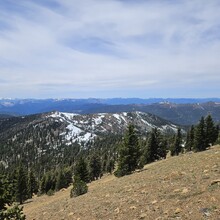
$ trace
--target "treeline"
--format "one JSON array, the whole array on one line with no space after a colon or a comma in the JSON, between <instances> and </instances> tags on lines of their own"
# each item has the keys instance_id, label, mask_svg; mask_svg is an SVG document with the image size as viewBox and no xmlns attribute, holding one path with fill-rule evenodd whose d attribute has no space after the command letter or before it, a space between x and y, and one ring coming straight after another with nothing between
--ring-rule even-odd
<instances>
[{"instance_id":1,"label":"treeline","mask_svg":"<svg viewBox=\"0 0 220 220\"><path fill-rule=\"evenodd\" d=\"M165 158L169 150L172 157L181 153L184 153L188 151L192 151L197 152L206 150L207 148L220 141L219 132L219 126L214 124L212 117L209 114L206 118L202 117L197 126L191 126L190 130L187 132L186 139L181 132L180 128L177 129L176 135L171 138L163 137L157 128L152 129L150 133L149 137L146 142L143 142L142 139L138 138L136 131L133 125L129 125L129 126L123 140L118 152L119 153L117 161L118 165L115 175L118 177L130 174L136 169L141 168L146 164Z\"/></svg>"}]
</instances>

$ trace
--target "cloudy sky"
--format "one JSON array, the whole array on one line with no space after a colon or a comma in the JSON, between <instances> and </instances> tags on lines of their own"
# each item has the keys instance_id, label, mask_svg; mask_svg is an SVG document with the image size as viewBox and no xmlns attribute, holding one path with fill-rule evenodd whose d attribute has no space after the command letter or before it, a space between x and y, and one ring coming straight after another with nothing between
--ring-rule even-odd
<instances>
[{"instance_id":1,"label":"cloudy sky","mask_svg":"<svg viewBox=\"0 0 220 220\"><path fill-rule=\"evenodd\" d=\"M95 97L99 98L114 97L138 97L142 98L155 97L220 97L220 0L214 0L68 0L0 0L0 97L23 98L82 98Z\"/></svg>"}]
</instances>

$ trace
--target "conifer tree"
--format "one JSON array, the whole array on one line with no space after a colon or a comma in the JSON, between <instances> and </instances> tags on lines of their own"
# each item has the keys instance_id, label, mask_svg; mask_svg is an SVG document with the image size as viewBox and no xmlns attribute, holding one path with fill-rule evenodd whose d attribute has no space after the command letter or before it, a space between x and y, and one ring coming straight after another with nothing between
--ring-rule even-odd
<instances>
[{"instance_id":1,"label":"conifer tree","mask_svg":"<svg viewBox=\"0 0 220 220\"><path fill-rule=\"evenodd\" d=\"M27 173L25 169L22 164L20 164L17 170L16 177L16 189L14 190L16 190L15 194L16 192L16 197L17 201L21 204L28 198L27 181Z\"/></svg>"},{"instance_id":2,"label":"conifer tree","mask_svg":"<svg viewBox=\"0 0 220 220\"><path fill-rule=\"evenodd\" d=\"M72 197L76 197L84 194L88 192L88 187L85 182L78 177L79 176L74 176L73 188L71 190L70 195L71 199Z\"/></svg>"},{"instance_id":3,"label":"conifer tree","mask_svg":"<svg viewBox=\"0 0 220 220\"><path fill-rule=\"evenodd\" d=\"M150 163L163 158L166 158L167 150L167 140L164 138L163 138L161 134L157 128L153 128L150 134L148 141L142 144L144 145L143 154L141 157L141 163L145 164Z\"/></svg>"},{"instance_id":4,"label":"conifer tree","mask_svg":"<svg viewBox=\"0 0 220 220\"><path fill-rule=\"evenodd\" d=\"M77 162L74 168L74 176L76 176L81 180L87 183L89 182L89 173L86 161L81 157L80 158Z\"/></svg>"},{"instance_id":5,"label":"conifer tree","mask_svg":"<svg viewBox=\"0 0 220 220\"><path fill-rule=\"evenodd\" d=\"M115 175L119 177L122 176L130 174L138 167L138 164L140 160L140 154L141 156L139 142L134 126L135 125L129 125L124 137L123 142L120 147L119 149L118 168L115 173Z\"/></svg>"},{"instance_id":6,"label":"conifer tree","mask_svg":"<svg viewBox=\"0 0 220 220\"><path fill-rule=\"evenodd\" d=\"M115 167L114 163L115 164L113 159L109 159L107 162L106 169L107 172L111 174L112 174L113 171Z\"/></svg>"},{"instance_id":7,"label":"conifer tree","mask_svg":"<svg viewBox=\"0 0 220 220\"><path fill-rule=\"evenodd\" d=\"M42 194L46 193L46 177L47 176L43 175L40 181L39 187L39 191L41 195Z\"/></svg>"},{"instance_id":8,"label":"conifer tree","mask_svg":"<svg viewBox=\"0 0 220 220\"><path fill-rule=\"evenodd\" d=\"M13 195L11 194L12 190L12 185L9 183L8 178L2 175L0 175L0 219L5 220L9 219L24 220L26 219L25 215L23 215L23 210L22 212L23 207L13 206L11 206L13 201Z\"/></svg>"},{"instance_id":9,"label":"conifer tree","mask_svg":"<svg viewBox=\"0 0 220 220\"><path fill-rule=\"evenodd\" d=\"M204 117L201 117L199 124L197 125L195 130L194 147L194 151L201 151L206 150L207 145L206 142L207 144L205 133L205 122Z\"/></svg>"},{"instance_id":10,"label":"conifer tree","mask_svg":"<svg viewBox=\"0 0 220 220\"><path fill-rule=\"evenodd\" d=\"M171 156L178 155L179 155L180 151L181 153L182 147L182 137L181 130L182 129L178 128L177 133L175 136L175 140L173 146L171 148Z\"/></svg>"},{"instance_id":11,"label":"conifer tree","mask_svg":"<svg viewBox=\"0 0 220 220\"><path fill-rule=\"evenodd\" d=\"M30 170L28 173L27 188L28 186L28 197L31 198L32 198L33 193L37 193L38 189L38 184L35 176L33 172L33 170Z\"/></svg>"},{"instance_id":12,"label":"conifer tree","mask_svg":"<svg viewBox=\"0 0 220 220\"><path fill-rule=\"evenodd\" d=\"M89 162L89 173L90 179L91 181L96 180L100 177L101 177L102 169L101 161L99 156L95 155L92 155Z\"/></svg>"},{"instance_id":13,"label":"conifer tree","mask_svg":"<svg viewBox=\"0 0 220 220\"><path fill-rule=\"evenodd\" d=\"M211 115L208 115L205 119L205 131L206 143L205 143L207 147L214 144L217 138L216 136L217 130L215 126L212 118Z\"/></svg>"},{"instance_id":14,"label":"conifer tree","mask_svg":"<svg viewBox=\"0 0 220 220\"><path fill-rule=\"evenodd\" d=\"M62 170L63 169L59 169L56 182L56 189L57 191L63 188L65 188L65 179L64 174Z\"/></svg>"},{"instance_id":15,"label":"conifer tree","mask_svg":"<svg viewBox=\"0 0 220 220\"><path fill-rule=\"evenodd\" d=\"M192 125L190 129L187 133L186 146L185 145L186 151L192 151L192 150L194 146L194 126Z\"/></svg>"},{"instance_id":16,"label":"conifer tree","mask_svg":"<svg viewBox=\"0 0 220 220\"><path fill-rule=\"evenodd\" d=\"M7 209L6 206L7 205L11 205L12 201L12 196L10 192L11 190L11 188L8 180L5 176L1 175L0 176L0 212L2 212ZM0 216L1 218L1 213ZM2 217L1 219L3 219Z\"/></svg>"},{"instance_id":17,"label":"conifer tree","mask_svg":"<svg viewBox=\"0 0 220 220\"><path fill-rule=\"evenodd\" d=\"M56 182L56 190L59 190L63 188L67 188L68 187L71 182L72 184L72 173L70 168L62 168L64 169L59 169Z\"/></svg>"}]
</instances>

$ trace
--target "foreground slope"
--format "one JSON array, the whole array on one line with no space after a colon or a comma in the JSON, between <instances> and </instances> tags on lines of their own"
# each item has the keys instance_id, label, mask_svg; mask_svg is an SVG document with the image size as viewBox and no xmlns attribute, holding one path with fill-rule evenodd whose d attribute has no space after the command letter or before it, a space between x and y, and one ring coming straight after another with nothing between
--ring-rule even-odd
<instances>
[{"instance_id":1,"label":"foreground slope","mask_svg":"<svg viewBox=\"0 0 220 220\"><path fill-rule=\"evenodd\" d=\"M220 175L220 146L216 146L204 152L198 153L190 153L160 161L145 166L144 170L121 178L117 178L112 175L103 177L102 179L89 184L89 192L82 196L75 198L69 198L70 188L64 191L61 191L50 197L46 196L36 197L24 205L24 211L28 219L42 220L45 219L55 220L68 219L78 219L82 220L95 219L148 219L188 219L192 220L211 219L215 220L219 219L220 213Z\"/></svg>"}]
</instances>

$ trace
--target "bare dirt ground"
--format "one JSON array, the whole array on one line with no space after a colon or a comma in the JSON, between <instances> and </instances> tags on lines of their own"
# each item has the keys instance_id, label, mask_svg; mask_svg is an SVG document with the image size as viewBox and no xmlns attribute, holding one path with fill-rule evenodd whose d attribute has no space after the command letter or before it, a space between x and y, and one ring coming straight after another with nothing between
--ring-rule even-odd
<instances>
[{"instance_id":1,"label":"bare dirt ground","mask_svg":"<svg viewBox=\"0 0 220 220\"><path fill-rule=\"evenodd\" d=\"M198 153L189 153L150 164L145 166L144 170L121 178L117 178L112 175L105 176L100 180L92 182L89 186L89 190L87 194L74 198L70 198L70 191L71 187L65 190L58 192L53 196L45 196L36 197L24 204L24 212L28 220L67 220L71 219L75 220L96 220L100 219L107 220L119 219L132 220L138 219L157 220L169 219L198 220L206 219L215 220L220 220L220 146L216 146L204 152Z\"/></svg>"}]
</instances>

